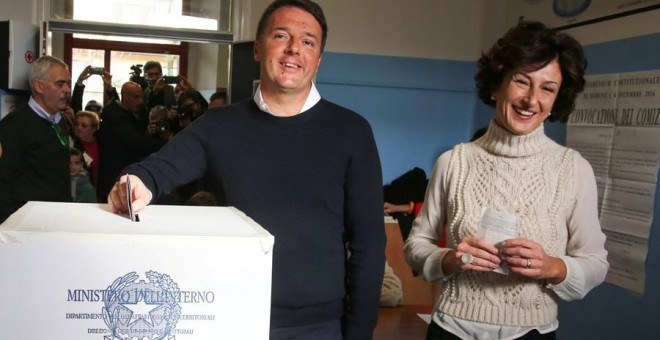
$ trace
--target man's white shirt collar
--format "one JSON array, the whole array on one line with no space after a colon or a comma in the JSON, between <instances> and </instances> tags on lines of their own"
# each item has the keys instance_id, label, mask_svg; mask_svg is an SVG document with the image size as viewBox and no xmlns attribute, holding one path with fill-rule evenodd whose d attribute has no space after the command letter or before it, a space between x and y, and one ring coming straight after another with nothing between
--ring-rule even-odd
<instances>
[{"instance_id":1,"label":"man's white shirt collar","mask_svg":"<svg viewBox=\"0 0 660 340\"><path fill-rule=\"evenodd\" d=\"M306 100L299 113L302 113L308 110L315 105L321 100L320 94L315 86L314 82L312 82L311 89ZM255 102L261 110L268 113L273 114L270 110L267 104L263 99L261 91L260 84L255 93L253 98Z\"/></svg>"},{"instance_id":2,"label":"man's white shirt collar","mask_svg":"<svg viewBox=\"0 0 660 340\"><path fill-rule=\"evenodd\" d=\"M36 101L32 96L31 96L28 102L29 107L37 113L37 115L45 119L54 124L58 124L60 121L62 117L60 112L55 113L57 114L52 115L48 114Z\"/></svg>"}]
</instances>

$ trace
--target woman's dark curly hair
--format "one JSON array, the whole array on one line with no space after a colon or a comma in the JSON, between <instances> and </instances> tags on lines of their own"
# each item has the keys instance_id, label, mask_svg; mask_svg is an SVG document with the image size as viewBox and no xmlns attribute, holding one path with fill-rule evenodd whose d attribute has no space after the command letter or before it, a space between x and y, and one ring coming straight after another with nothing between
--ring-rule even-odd
<instances>
[{"instance_id":1,"label":"woman's dark curly hair","mask_svg":"<svg viewBox=\"0 0 660 340\"><path fill-rule=\"evenodd\" d=\"M521 21L518 25L509 30L491 49L478 60L478 71L475 77L479 97L485 104L494 107L496 102L491 99L493 92L503 85L502 83L511 73L519 71L529 72L541 69L556 59L561 67L562 83L553 106L549 120L566 122L575 105L576 96L584 89L584 71L588 65L580 44L572 37L564 33L560 33L539 22Z\"/></svg>"}]
</instances>

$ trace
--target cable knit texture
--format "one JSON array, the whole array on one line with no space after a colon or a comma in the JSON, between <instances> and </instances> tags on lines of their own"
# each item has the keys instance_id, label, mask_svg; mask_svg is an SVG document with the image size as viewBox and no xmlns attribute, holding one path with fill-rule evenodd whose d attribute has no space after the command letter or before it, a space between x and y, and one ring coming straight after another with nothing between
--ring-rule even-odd
<instances>
[{"instance_id":1,"label":"cable knit texture","mask_svg":"<svg viewBox=\"0 0 660 340\"><path fill-rule=\"evenodd\" d=\"M530 134L520 136L511 134L492 121L488 131L482 138L472 143L459 145L454 148L445 183L448 190L448 247L455 248L457 243L463 238L476 235L483 208L488 207L518 216L518 236L540 243L548 255L558 257L566 253L567 236L566 222L574 196L573 169L573 150L560 146L545 135L542 125ZM438 301L438 309L451 316L484 323L514 326L533 326L549 324L557 318L557 296L538 281L512 273L508 276L492 272L484 273L470 271L460 273L448 279Z\"/></svg>"}]
</instances>

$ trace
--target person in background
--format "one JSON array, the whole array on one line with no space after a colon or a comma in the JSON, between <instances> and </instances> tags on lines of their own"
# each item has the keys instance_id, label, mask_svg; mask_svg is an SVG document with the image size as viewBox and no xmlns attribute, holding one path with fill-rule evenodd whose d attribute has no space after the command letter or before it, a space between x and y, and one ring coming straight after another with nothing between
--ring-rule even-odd
<instances>
[{"instance_id":1,"label":"person in background","mask_svg":"<svg viewBox=\"0 0 660 340\"><path fill-rule=\"evenodd\" d=\"M179 124L181 129L185 128L191 124L195 120L208 110L208 103L201 93L193 89L180 92L177 99L177 105L179 116Z\"/></svg>"},{"instance_id":2,"label":"person in background","mask_svg":"<svg viewBox=\"0 0 660 340\"><path fill-rule=\"evenodd\" d=\"M480 98L484 103L495 108L495 114L485 134L474 142L458 145L438 158L431 177L424 204L404 247L406 258L413 270L429 281L444 280L444 288L437 299L426 339L492 338L511 339L556 339L558 299L567 301L580 299L603 281L608 270L607 253L604 247L605 239L598 220L596 182L591 166L578 152L557 144L545 135L543 123L547 120L566 122L574 107L576 96L583 90L586 61L580 44L567 34L554 31L541 23L523 21L508 31L478 62L479 70L475 77ZM499 227L514 236L491 238L487 222L494 216L500 221L513 220L507 228ZM447 247L436 246L442 227L447 224Z\"/></svg>"},{"instance_id":3,"label":"person in background","mask_svg":"<svg viewBox=\"0 0 660 340\"><path fill-rule=\"evenodd\" d=\"M127 212L125 181L130 177L134 209L139 210L163 193L167 193L177 186L200 178L207 173L213 178L213 192L218 199L241 210L270 232L279 241L273 253L273 270L270 333L270 340L289 339L338 340L371 339L377 322L379 300L385 261L385 234L382 211L382 180L379 156L369 123L356 113L321 98L312 80L317 73L327 35L327 25L320 5L308 0L275 0L267 8L259 20L253 54L260 65L260 85L253 98L231 105L214 109L214 114L204 114L182 131L158 152L122 171L123 175L113 188L108 198L110 208L116 212Z\"/></svg>"},{"instance_id":4,"label":"person in background","mask_svg":"<svg viewBox=\"0 0 660 340\"><path fill-rule=\"evenodd\" d=\"M147 61L143 66L144 78L148 86L144 90L146 112L149 112L155 105L161 105L169 108L175 104L176 99L174 89L172 86L168 85L163 76L162 67L158 61Z\"/></svg>"},{"instance_id":5,"label":"person in background","mask_svg":"<svg viewBox=\"0 0 660 340\"><path fill-rule=\"evenodd\" d=\"M149 122L147 126L146 133L149 136L159 138L164 135L172 135L176 134L179 130L178 121L168 120L168 111L163 105L159 105L152 108L149 113ZM168 140L171 137L167 136Z\"/></svg>"},{"instance_id":6,"label":"person in background","mask_svg":"<svg viewBox=\"0 0 660 340\"><path fill-rule=\"evenodd\" d=\"M32 94L27 104L18 107L0 121L0 223L28 201L71 202L69 167L69 127L62 116L61 111L67 108L71 93L71 78L67 64L53 56L42 56L32 63L29 79Z\"/></svg>"},{"instance_id":7,"label":"person in background","mask_svg":"<svg viewBox=\"0 0 660 340\"><path fill-rule=\"evenodd\" d=\"M121 101L114 101L106 105L102 114L104 118L99 129L99 139L101 154L98 189L100 196L105 200L121 170L130 164L141 160L148 155L160 149L168 140L167 135L160 138L153 138L145 134L148 122L145 118L144 122L141 113L144 108L144 102L143 91L139 84L132 82L126 82L121 89Z\"/></svg>"},{"instance_id":8,"label":"person in background","mask_svg":"<svg viewBox=\"0 0 660 340\"><path fill-rule=\"evenodd\" d=\"M194 194L186 201L185 205L194 206L217 206L218 204L214 194L210 192L206 191L199 191Z\"/></svg>"},{"instance_id":9,"label":"person in background","mask_svg":"<svg viewBox=\"0 0 660 340\"><path fill-rule=\"evenodd\" d=\"M428 181L425 170L415 167L395 179L389 184L383 185L384 201L384 214L391 216L397 220L404 240L407 238L412 226L413 221L421 209Z\"/></svg>"},{"instance_id":10,"label":"person in background","mask_svg":"<svg viewBox=\"0 0 660 340\"><path fill-rule=\"evenodd\" d=\"M223 106L227 105L227 94L225 90L220 90L222 91L217 91L212 94L209 99L209 103L208 107L209 109Z\"/></svg>"},{"instance_id":11,"label":"person in background","mask_svg":"<svg viewBox=\"0 0 660 340\"><path fill-rule=\"evenodd\" d=\"M95 100L91 99L93 100L89 100L87 104L85 105L84 110L87 111L95 112L99 117L101 113L103 108L103 105Z\"/></svg>"},{"instance_id":12,"label":"person in background","mask_svg":"<svg viewBox=\"0 0 660 340\"><path fill-rule=\"evenodd\" d=\"M71 194L74 202L79 203L97 203L96 192L90 181L88 173L84 168L83 154L78 150L73 147L70 151L70 167L71 189Z\"/></svg>"},{"instance_id":13,"label":"person in background","mask_svg":"<svg viewBox=\"0 0 660 340\"><path fill-rule=\"evenodd\" d=\"M100 149L98 141L98 133L100 121L97 113L90 111L79 111L76 115L74 132L75 136L74 141L74 146L76 150L82 152L85 168L89 170L90 174L90 179L95 188L97 188L100 169Z\"/></svg>"},{"instance_id":14,"label":"person in background","mask_svg":"<svg viewBox=\"0 0 660 340\"><path fill-rule=\"evenodd\" d=\"M86 86L84 83L88 78L95 74L100 75L102 78L104 86L104 91L108 97L108 101L114 100L118 100L119 98L117 91L111 84L112 75L107 70L103 69L102 73L98 73L90 64L83 69L74 85L73 92L71 98L71 107L75 113L84 110L82 105L84 92ZM89 100L84 109L85 111L92 111L97 112L100 116L103 106L95 100Z\"/></svg>"}]
</instances>

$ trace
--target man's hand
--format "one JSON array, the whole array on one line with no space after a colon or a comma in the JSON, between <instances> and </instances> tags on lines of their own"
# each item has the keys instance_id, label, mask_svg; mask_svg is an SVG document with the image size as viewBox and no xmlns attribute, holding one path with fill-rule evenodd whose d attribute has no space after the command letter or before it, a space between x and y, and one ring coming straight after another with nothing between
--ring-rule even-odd
<instances>
[{"instance_id":1,"label":"man's hand","mask_svg":"<svg viewBox=\"0 0 660 340\"><path fill-rule=\"evenodd\" d=\"M153 92L156 93L160 92L161 91L167 86L169 86L165 81L165 80L164 76L161 76L161 77L157 79L153 87Z\"/></svg>"},{"instance_id":2,"label":"man's hand","mask_svg":"<svg viewBox=\"0 0 660 340\"><path fill-rule=\"evenodd\" d=\"M178 93L183 91L188 90L193 88L191 84L188 81L186 77L180 74L178 75L180 80L179 83L176 84L175 89L175 93Z\"/></svg>"},{"instance_id":3,"label":"man's hand","mask_svg":"<svg viewBox=\"0 0 660 340\"><path fill-rule=\"evenodd\" d=\"M109 93L110 92L112 91L112 75L106 70L104 70L102 77L104 88L105 91Z\"/></svg>"},{"instance_id":4,"label":"man's hand","mask_svg":"<svg viewBox=\"0 0 660 340\"><path fill-rule=\"evenodd\" d=\"M113 213L128 213L128 207L126 187L126 183L127 177L130 178L131 189L132 193L132 207L135 212L140 210L150 203L153 195L140 179L140 178L134 175L124 175L115 183L108 196L108 205Z\"/></svg>"},{"instance_id":5,"label":"man's hand","mask_svg":"<svg viewBox=\"0 0 660 340\"><path fill-rule=\"evenodd\" d=\"M76 83L82 85L82 83L83 81L88 79L91 75L90 71L91 67L91 65L89 65L83 69L81 73L80 73Z\"/></svg>"}]
</instances>

